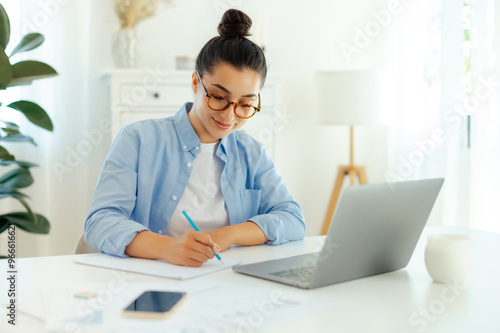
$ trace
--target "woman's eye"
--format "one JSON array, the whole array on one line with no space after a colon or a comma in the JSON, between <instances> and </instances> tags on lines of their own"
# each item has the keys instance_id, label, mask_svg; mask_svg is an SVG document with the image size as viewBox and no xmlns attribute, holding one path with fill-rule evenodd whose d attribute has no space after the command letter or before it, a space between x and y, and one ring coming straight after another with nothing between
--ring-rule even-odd
<instances>
[{"instance_id":1,"label":"woman's eye","mask_svg":"<svg viewBox=\"0 0 500 333\"><path fill-rule=\"evenodd\" d=\"M218 96L214 96L215 99L219 101L221 101L225 100L225 98Z\"/></svg>"}]
</instances>

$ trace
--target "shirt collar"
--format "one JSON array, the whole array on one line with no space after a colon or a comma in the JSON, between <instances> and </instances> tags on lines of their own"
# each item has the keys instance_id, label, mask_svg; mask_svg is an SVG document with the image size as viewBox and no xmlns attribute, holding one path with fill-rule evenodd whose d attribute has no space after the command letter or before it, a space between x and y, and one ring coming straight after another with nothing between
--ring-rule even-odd
<instances>
[{"instance_id":1,"label":"shirt collar","mask_svg":"<svg viewBox=\"0 0 500 333\"><path fill-rule=\"evenodd\" d=\"M225 162L227 162L227 148L226 148L229 141L229 137L235 134L233 133L235 132L231 133L227 136L221 139L221 141L217 150L216 155L220 158Z\"/></svg>"},{"instance_id":2,"label":"shirt collar","mask_svg":"<svg viewBox=\"0 0 500 333\"><path fill-rule=\"evenodd\" d=\"M178 136L182 146L183 151L189 151L197 146L199 146L201 143L188 117L188 112L192 109L193 103L191 102L186 102L179 110L174 116L174 124L177 131Z\"/></svg>"},{"instance_id":3,"label":"shirt collar","mask_svg":"<svg viewBox=\"0 0 500 333\"><path fill-rule=\"evenodd\" d=\"M183 151L189 151L202 144L194 129L189 119L188 114L191 111L193 104L192 102L186 102L179 110L174 116L174 124L182 146ZM233 135L233 132L228 136L222 138L216 153L223 161L226 161L227 151L227 145L229 141L229 137Z\"/></svg>"}]
</instances>

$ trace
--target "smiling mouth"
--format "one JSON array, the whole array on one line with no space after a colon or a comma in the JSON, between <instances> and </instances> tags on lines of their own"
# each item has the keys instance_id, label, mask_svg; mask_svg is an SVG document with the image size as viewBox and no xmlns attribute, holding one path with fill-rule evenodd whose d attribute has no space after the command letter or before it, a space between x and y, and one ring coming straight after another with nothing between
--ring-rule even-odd
<instances>
[{"instance_id":1,"label":"smiling mouth","mask_svg":"<svg viewBox=\"0 0 500 333\"><path fill-rule=\"evenodd\" d=\"M222 129L228 129L232 127L234 125L232 124L225 124L221 123L214 119L213 119L217 126Z\"/></svg>"}]
</instances>

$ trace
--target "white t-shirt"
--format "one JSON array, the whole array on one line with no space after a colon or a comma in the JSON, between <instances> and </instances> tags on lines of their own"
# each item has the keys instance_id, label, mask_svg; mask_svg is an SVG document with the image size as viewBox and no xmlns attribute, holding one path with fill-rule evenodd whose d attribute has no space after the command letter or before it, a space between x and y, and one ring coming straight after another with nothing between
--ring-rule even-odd
<instances>
[{"instance_id":1,"label":"white t-shirt","mask_svg":"<svg viewBox=\"0 0 500 333\"><path fill-rule=\"evenodd\" d=\"M223 163L216 155L219 142L200 145L200 152L192 164L192 172L186 188L167 226L166 235L173 237L179 236L193 229L182 213L184 209L202 232L217 229L229 225L229 218L224 198L221 191L220 184L220 179L223 166Z\"/></svg>"}]
</instances>

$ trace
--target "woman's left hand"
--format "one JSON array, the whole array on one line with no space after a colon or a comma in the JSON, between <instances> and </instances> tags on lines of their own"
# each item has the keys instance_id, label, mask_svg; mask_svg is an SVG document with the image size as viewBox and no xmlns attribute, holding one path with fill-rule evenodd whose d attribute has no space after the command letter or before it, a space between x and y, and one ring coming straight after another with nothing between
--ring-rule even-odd
<instances>
[{"instance_id":1,"label":"woman's left hand","mask_svg":"<svg viewBox=\"0 0 500 333\"><path fill-rule=\"evenodd\" d=\"M205 233L209 235L210 235L212 242L216 244L220 247L220 252L227 250L230 246L234 244L232 237L231 226L227 226L218 229L206 232Z\"/></svg>"}]
</instances>

